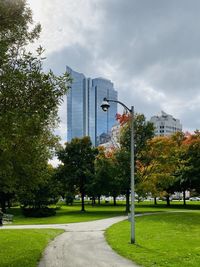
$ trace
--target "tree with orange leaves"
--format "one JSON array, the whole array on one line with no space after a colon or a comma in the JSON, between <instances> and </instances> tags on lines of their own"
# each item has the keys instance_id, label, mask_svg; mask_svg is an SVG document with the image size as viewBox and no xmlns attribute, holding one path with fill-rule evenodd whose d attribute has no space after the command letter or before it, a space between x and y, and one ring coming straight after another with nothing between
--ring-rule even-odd
<instances>
[{"instance_id":1,"label":"tree with orange leaves","mask_svg":"<svg viewBox=\"0 0 200 267\"><path fill-rule=\"evenodd\" d=\"M141 152L141 157L144 160L137 163L138 169L138 175L139 179L138 190L143 190L147 193L151 192L152 196L154 197L158 196L162 196L166 197L167 205L170 205L169 199L170 195L174 190L174 184L176 180L175 174L177 169L178 159L176 151L177 146L176 141L169 137L163 136L158 137L154 137L152 140L148 141L147 148Z\"/></svg>"},{"instance_id":2,"label":"tree with orange leaves","mask_svg":"<svg viewBox=\"0 0 200 267\"><path fill-rule=\"evenodd\" d=\"M200 134L198 130L194 134L186 133L177 133L168 137L156 137L148 142L146 149L142 151L140 159L137 163L139 181L137 189L145 194L151 192L152 196L165 196L167 199L167 203L169 206L169 195L175 191L178 192L183 192L184 201L184 205L186 204L185 197L185 190L194 190L198 193L200 193Z\"/></svg>"}]
</instances>

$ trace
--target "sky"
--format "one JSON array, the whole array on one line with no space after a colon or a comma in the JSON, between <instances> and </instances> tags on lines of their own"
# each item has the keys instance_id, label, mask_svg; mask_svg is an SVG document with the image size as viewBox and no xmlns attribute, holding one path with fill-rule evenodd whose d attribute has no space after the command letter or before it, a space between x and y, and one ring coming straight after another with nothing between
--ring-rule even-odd
<instances>
[{"instance_id":1,"label":"sky","mask_svg":"<svg viewBox=\"0 0 200 267\"><path fill-rule=\"evenodd\" d=\"M111 80L118 92L118 99L128 106L134 105L136 112L144 114L148 120L162 110L181 120L184 131L193 131L200 128L200 18L199 14L200 6L200 0L78 0L26 0L33 12L33 18L36 23L40 21L42 28L41 36L37 44L44 46L46 59L45 64L45 69L51 69L57 74L63 74L66 65L79 72L84 73L88 78L103 77ZM66 140L66 99L60 108L59 114L61 118L61 123L57 132L65 142Z\"/></svg>"}]
</instances>

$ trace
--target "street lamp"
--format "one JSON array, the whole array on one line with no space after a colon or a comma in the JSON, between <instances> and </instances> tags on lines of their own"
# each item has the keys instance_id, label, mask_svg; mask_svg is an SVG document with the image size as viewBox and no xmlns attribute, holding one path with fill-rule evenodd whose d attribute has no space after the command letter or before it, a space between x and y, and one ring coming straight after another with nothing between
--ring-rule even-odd
<instances>
[{"instance_id":1,"label":"street lamp","mask_svg":"<svg viewBox=\"0 0 200 267\"><path fill-rule=\"evenodd\" d=\"M134 186L134 122L134 108L132 105L130 110L126 105L119 101L110 99L104 98L102 103L101 106L102 110L106 112L109 108L110 106L109 102L119 103L121 105L130 113L131 117L131 243L135 243L135 207L134 203L135 199Z\"/></svg>"}]
</instances>

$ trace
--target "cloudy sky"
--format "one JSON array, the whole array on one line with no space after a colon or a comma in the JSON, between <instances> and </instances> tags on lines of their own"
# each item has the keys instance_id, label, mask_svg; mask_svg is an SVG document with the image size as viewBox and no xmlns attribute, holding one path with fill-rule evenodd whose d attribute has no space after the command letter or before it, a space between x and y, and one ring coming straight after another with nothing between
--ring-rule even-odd
<instances>
[{"instance_id":1,"label":"cloudy sky","mask_svg":"<svg viewBox=\"0 0 200 267\"><path fill-rule=\"evenodd\" d=\"M104 77L112 80L119 95L119 99L129 106L134 105L136 112L144 113L147 119L163 110L181 120L184 130L192 131L200 127L200 0L194 0L75 0L27 0L33 12L34 22L40 22L42 26L42 33L39 42L46 50L47 59L45 64L46 68L51 68L57 74L63 73L67 65L91 78L98 77ZM66 136L66 106L64 102L60 110L60 114L62 122L58 132L64 141Z\"/></svg>"}]
</instances>

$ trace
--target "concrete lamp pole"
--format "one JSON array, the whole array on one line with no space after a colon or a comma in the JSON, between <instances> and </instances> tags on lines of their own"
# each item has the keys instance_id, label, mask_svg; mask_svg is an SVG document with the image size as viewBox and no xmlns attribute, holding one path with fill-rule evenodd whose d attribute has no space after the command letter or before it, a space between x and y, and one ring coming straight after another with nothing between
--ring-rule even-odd
<instances>
[{"instance_id":1,"label":"concrete lamp pole","mask_svg":"<svg viewBox=\"0 0 200 267\"><path fill-rule=\"evenodd\" d=\"M109 108L110 106L109 102L113 102L117 103L121 105L130 113L131 117L131 242L132 244L135 243L135 203L134 205L135 199L135 188L134 169L134 108L132 105L130 110L126 105L119 101L115 100L104 98L102 103L101 106L102 110L106 112Z\"/></svg>"}]
</instances>

